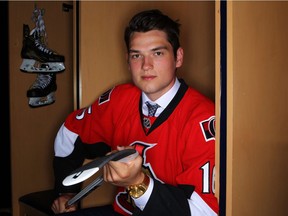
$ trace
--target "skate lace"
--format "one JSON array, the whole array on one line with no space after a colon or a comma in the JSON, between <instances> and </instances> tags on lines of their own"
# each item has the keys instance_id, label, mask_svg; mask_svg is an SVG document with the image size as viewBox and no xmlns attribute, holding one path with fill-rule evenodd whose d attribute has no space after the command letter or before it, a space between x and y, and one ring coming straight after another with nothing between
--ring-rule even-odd
<instances>
[{"instance_id":1,"label":"skate lace","mask_svg":"<svg viewBox=\"0 0 288 216\"><path fill-rule=\"evenodd\" d=\"M41 51L50 55L52 55L54 52L50 49L44 44L43 43L41 40L41 38L40 34L37 30L37 28L35 28L31 30L30 34L34 39L35 44L37 48Z\"/></svg>"},{"instance_id":2,"label":"skate lace","mask_svg":"<svg viewBox=\"0 0 288 216\"><path fill-rule=\"evenodd\" d=\"M35 44L37 48L43 52L48 53L46 54L52 55L53 53L53 51L52 51L42 44L39 40L35 40Z\"/></svg>"},{"instance_id":3,"label":"skate lace","mask_svg":"<svg viewBox=\"0 0 288 216\"><path fill-rule=\"evenodd\" d=\"M35 23L35 27L36 26L31 32L31 35L33 35L35 42L36 47L43 52L44 52L50 55L53 54L53 51L47 48L46 43L46 37L47 37L46 33L46 29L43 17L45 10L43 9L37 8L36 4L32 15L32 19ZM43 41L40 40L42 39Z\"/></svg>"},{"instance_id":4,"label":"skate lace","mask_svg":"<svg viewBox=\"0 0 288 216\"><path fill-rule=\"evenodd\" d=\"M38 88L40 88L44 89L45 88L51 83L52 77L51 75L38 74L36 79L34 83L33 83L31 88L33 89Z\"/></svg>"}]
</instances>

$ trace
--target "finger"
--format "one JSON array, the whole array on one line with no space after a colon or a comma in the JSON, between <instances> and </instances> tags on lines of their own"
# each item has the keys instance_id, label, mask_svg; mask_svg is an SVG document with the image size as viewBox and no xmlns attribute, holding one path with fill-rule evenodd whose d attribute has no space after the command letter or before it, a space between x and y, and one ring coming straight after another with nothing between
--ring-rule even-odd
<instances>
[{"instance_id":1,"label":"finger","mask_svg":"<svg viewBox=\"0 0 288 216\"><path fill-rule=\"evenodd\" d=\"M125 149L125 147L123 146L117 146L117 150L120 151Z\"/></svg>"},{"instance_id":2,"label":"finger","mask_svg":"<svg viewBox=\"0 0 288 216\"><path fill-rule=\"evenodd\" d=\"M122 151L120 150L129 149L135 149L135 147L133 146L117 146L117 150Z\"/></svg>"},{"instance_id":3,"label":"finger","mask_svg":"<svg viewBox=\"0 0 288 216\"><path fill-rule=\"evenodd\" d=\"M113 150L109 152L105 155L109 155L113 153L117 152L117 150Z\"/></svg>"},{"instance_id":4,"label":"finger","mask_svg":"<svg viewBox=\"0 0 288 216\"><path fill-rule=\"evenodd\" d=\"M111 183L112 180L111 175L112 175L111 172L109 165L108 164L103 167L103 172L104 180L107 182Z\"/></svg>"},{"instance_id":5,"label":"finger","mask_svg":"<svg viewBox=\"0 0 288 216\"><path fill-rule=\"evenodd\" d=\"M66 212L71 212L76 210L77 208L75 204L68 206L66 206L65 211Z\"/></svg>"},{"instance_id":6,"label":"finger","mask_svg":"<svg viewBox=\"0 0 288 216\"><path fill-rule=\"evenodd\" d=\"M55 214L60 212L57 210L59 209L58 206L59 206L58 204L58 200L54 200L54 203L53 201L51 208L52 210Z\"/></svg>"},{"instance_id":7,"label":"finger","mask_svg":"<svg viewBox=\"0 0 288 216\"><path fill-rule=\"evenodd\" d=\"M108 182L108 175L107 177L108 173L107 168L105 165L103 168L103 177L105 182Z\"/></svg>"},{"instance_id":8,"label":"finger","mask_svg":"<svg viewBox=\"0 0 288 216\"><path fill-rule=\"evenodd\" d=\"M110 183L113 183L114 182L113 171L114 173L113 167L112 167L108 164L106 165L107 171L107 178Z\"/></svg>"}]
</instances>

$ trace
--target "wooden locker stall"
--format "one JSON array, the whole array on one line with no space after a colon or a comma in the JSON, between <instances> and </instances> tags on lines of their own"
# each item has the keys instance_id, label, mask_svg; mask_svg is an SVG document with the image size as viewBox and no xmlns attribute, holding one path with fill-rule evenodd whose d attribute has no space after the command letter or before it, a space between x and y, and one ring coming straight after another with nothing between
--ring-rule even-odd
<instances>
[{"instance_id":1,"label":"wooden locker stall","mask_svg":"<svg viewBox=\"0 0 288 216\"><path fill-rule=\"evenodd\" d=\"M81 1L79 4L79 77L79 106L84 107L89 105L104 92L113 86L120 83L131 81L125 56L126 50L124 39L124 29L132 16L138 12L147 9L158 8L176 20L179 19L181 26L180 41L184 49L184 63L178 72L180 77L184 78L186 82L214 100L215 88L215 2L211 1L106 1ZM109 190L113 190L112 186L106 185L98 189L83 200L83 205L87 207L95 205L95 203L111 202L111 197L102 196Z\"/></svg>"},{"instance_id":2,"label":"wooden locker stall","mask_svg":"<svg viewBox=\"0 0 288 216\"><path fill-rule=\"evenodd\" d=\"M288 107L288 91L287 87L288 75L287 71L288 57L288 31L287 27L288 1L227 1L227 190L226 207L228 216L267 216L271 215L284 216L288 215L286 195L288 191L288 168L287 164L288 144L288 117L287 113Z\"/></svg>"},{"instance_id":3,"label":"wooden locker stall","mask_svg":"<svg viewBox=\"0 0 288 216\"><path fill-rule=\"evenodd\" d=\"M73 11L65 12L62 9L62 3L73 4L73 2L65 1L9 1L8 5L9 11L9 43L9 55L10 115L11 137L11 160L12 198L13 216L19 216L19 205L18 200L20 196L33 192L53 188L53 175L52 164L54 139L58 130L68 113L73 112ZM56 75L57 91L55 92L56 100L53 104L42 107L33 108L29 107L26 93L29 88L36 79L36 73L25 73L20 71L20 66L22 62L21 54L23 35L23 24L28 24L31 30L35 27L35 23L31 19L35 4L39 8L43 8L45 12L43 17L45 24L48 41L48 47L57 52L65 57L65 71Z\"/></svg>"}]
</instances>

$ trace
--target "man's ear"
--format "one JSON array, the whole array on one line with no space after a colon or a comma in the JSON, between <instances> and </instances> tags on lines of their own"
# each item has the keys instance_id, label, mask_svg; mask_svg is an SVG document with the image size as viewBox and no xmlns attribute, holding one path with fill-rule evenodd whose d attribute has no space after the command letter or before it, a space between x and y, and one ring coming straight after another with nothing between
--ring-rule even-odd
<instances>
[{"instance_id":1,"label":"man's ear","mask_svg":"<svg viewBox=\"0 0 288 216\"><path fill-rule=\"evenodd\" d=\"M183 62L184 55L184 51L182 47L179 47L176 54L176 68L178 68L182 66Z\"/></svg>"},{"instance_id":2,"label":"man's ear","mask_svg":"<svg viewBox=\"0 0 288 216\"><path fill-rule=\"evenodd\" d=\"M125 56L128 67L128 70L130 70L129 56L129 54L127 52Z\"/></svg>"}]
</instances>

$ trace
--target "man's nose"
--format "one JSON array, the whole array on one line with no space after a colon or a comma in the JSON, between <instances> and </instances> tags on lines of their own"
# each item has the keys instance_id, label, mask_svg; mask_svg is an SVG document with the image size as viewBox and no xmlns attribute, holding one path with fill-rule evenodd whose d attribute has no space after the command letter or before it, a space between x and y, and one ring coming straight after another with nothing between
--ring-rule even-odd
<instances>
[{"instance_id":1,"label":"man's nose","mask_svg":"<svg viewBox=\"0 0 288 216\"><path fill-rule=\"evenodd\" d=\"M153 62L149 56L144 56L143 60L142 65L143 70L145 71L149 70L153 68Z\"/></svg>"}]
</instances>

